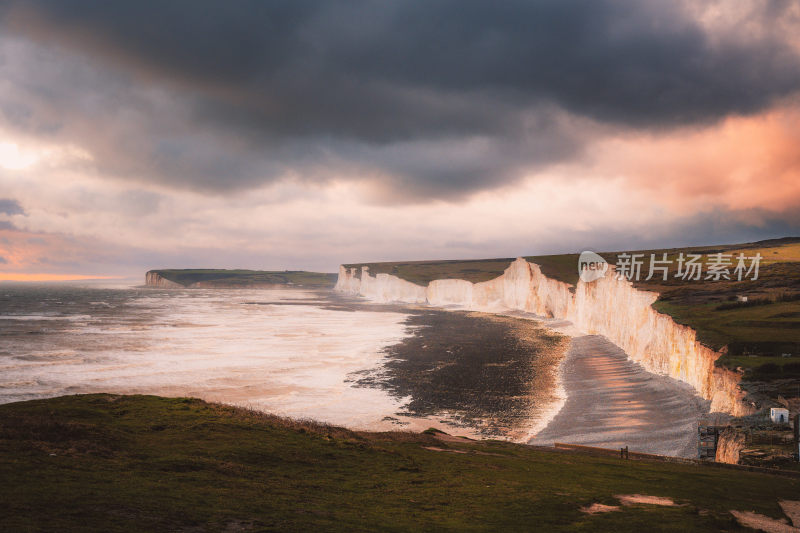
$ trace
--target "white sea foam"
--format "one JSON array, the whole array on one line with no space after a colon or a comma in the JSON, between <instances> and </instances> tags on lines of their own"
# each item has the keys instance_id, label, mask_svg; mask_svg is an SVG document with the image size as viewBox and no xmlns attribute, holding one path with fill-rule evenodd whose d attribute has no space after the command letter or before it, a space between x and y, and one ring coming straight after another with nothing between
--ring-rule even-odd
<instances>
[{"instance_id":1,"label":"white sea foam","mask_svg":"<svg viewBox=\"0 0 800 533\"><path fill-rule=\"evenodd\" d=\"M82 392L148 393L166 395L189 395L211 400L251 406L282 415L309 418L361 429L387 429L391 425L382 418L393 415L404 402L379 389L352 387L351 373L375 368L383 358L382 349L403 339L408 333L404 325L405 315L399 312L335 310L315 305L285 305L293 299L313 299L313 294L297 290L221 291L210 290L188 292L144 291L126 300L128 312L96 316L35 313L1 317L10 321L68 320L73 322L57 332L0 339L2 375L0 401L4 402ZM110 314L106 306L92 305L88 306Z\"/></svg>"},{"instance_id":2,"label":"white sea foam","mask_svg":"<svg viewBox=\"0 0 800 533\"><path fill-rule=\"evenodd\" d=\"M62 320L75 321L88 320L92 316L83 314L76 315L47 314L43 313L41 314L23 314L19 315L9 314L0 314L0 320L27 321L51 321Z\"/></svg>"}]
</instances>

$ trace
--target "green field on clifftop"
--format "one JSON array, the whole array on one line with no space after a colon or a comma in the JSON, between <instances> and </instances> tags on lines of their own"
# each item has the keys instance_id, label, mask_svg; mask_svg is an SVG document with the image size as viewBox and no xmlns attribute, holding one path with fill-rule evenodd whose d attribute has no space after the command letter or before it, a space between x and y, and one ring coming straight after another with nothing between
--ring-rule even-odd
<instances>
[{"instance_id":1,"label":"green field on clifftop","mask_svg":"<svg viewBox=\"0 0 800 533\"><path fill-rule=\"evenodd\" d=\"M337 275L330 273L323 273L303 271L267 271L232 269L161 269L149 271L159 275L163 278L187 287L197 283L205 283L219 286L244 287L255 285L293 285L308 288L330 288L335 284Z\"/></svg>"},{"instance_id":2,"label":"green field on clifftop","mask_svg":"<svg viewBox=\"0 0 800 533\"><path fill-rule=\"evenodd\" d=\"M496 441L448 441L435 434L363 433L306 422L299 422L193 399L97 394L0 405L0 472L4 488L0 504L0 531L100 531L530 531L742 531L729 511L752 511L775 518L784 517L778 500L799 499L800 479L707 466L626 460L542 449ZM671 498L676 507L645 504L621 505L618 496L635 494ZM595 502L620 507L616 511L591 515L580 510Z\"/></svg>"}]
</instances>

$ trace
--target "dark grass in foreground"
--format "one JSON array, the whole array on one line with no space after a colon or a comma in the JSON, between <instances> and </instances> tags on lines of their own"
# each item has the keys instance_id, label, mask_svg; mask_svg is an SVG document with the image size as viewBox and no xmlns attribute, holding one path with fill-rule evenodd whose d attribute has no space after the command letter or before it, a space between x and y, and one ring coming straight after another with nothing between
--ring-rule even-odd
<instances>
[{"instance_id":1,"label":"dark grass in foreground","mask_svg":"<svg viewBox=\"0 0 800 533\"><path fill-rule=\"evenodd\" d=\"M775 517L782 516L777 500L797 498L800 480L762 474L679 464L653 463L545 451L501 442L450 443L438 441L434 435L401 433L371 434L278 418L191 399L171 399L149 396L84 395L0 406L0 474L4 493L0 501L0 531L47 530L143 531L170 530L390 531L435 530L641 531L646 530L703 531L739 530L728 510L751 510ZM602 515L585 515L578 508L593 502L619 504L613 495L636 493L669 497L684 505L674 507L638 505ZM468 452L455 453L427 450L425 446Z\"/></svg>"}]
</instances>

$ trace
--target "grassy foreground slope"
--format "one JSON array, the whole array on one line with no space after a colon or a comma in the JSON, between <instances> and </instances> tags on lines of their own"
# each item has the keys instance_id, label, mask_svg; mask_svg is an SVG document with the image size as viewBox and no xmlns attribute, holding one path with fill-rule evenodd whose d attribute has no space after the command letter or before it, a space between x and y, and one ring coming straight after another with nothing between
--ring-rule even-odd
<instances>
[{"instance_id":1,"label":"grassy foreground slope","mask_svg":"<svg viewBox=\"0 0 800 533\"><path fill-rule=\"evenodd\" d=\"M660 293L653 307L696 330L700 341L717 350L726 347L727 354L718 362L733 368L742 367L750 377L761 380L800 379L800 238L786 238L744 244L620 252L599 252L609 263L615 264L620 253L643 254L642 280L633 283L639 288ZM387 263L364 263L372 274L385 272L422 285L435 279L458 278L476 282L489 280L500 275L513 259L497 259L461 261L430 261ZM688 281L675 277L679 253L701 254L704 258L704 273L707 269L708 258L717 253L731 254L734 258L742 253L747 257L762 255L758 279L741 281L711 280ZM578 282L578 253L525 257L530 261L540 265L545 275L572 285ZM649 272L650 254L655 254L659 260L665 252L672 263L666 281L656 276L650 280L644 279ZM746 296L749 301L745 304L736 303L737 296ZM347 267L359 267L363 264L352 264Z\"/></svg>"},{"instance_id":2,"label":"grassy foreground slope","mask_svg":"<svg viewBox=\"0 0 800 533\"><path fill-rule=\"evenodd\" d=\"M0 500L0 530L98 531L211 530L342 531L479 530L544 531L738 531L730 510L753 511L776 518L783 517L778 500L795 499L800 492L800 479L694 465L634 461L565 453L494 441L444 442L433 435L401 433L358 433L334 427L298 422L192 399L97 394L0 405L0 477L3 481L3 496ZM679 506L631 505L609 513L589 515L579 509L593 503L619 505L620 494L640 494L672 498Z\"/></svg>"},{"instance_id":3,"label":"grassy foreground slope","mask_svg":"<svg viewBox=\"0 0 800 533\"><path fill-rule=\"evenodd\" d=\"M301 271L272 271L213 269L162 269L149 271L159 275L163 278L187 287L198 283L210 286L244 287L258 285L294 285L309 288L328 288L334 286L338 274Z\"/></svg>"}]
</instances>

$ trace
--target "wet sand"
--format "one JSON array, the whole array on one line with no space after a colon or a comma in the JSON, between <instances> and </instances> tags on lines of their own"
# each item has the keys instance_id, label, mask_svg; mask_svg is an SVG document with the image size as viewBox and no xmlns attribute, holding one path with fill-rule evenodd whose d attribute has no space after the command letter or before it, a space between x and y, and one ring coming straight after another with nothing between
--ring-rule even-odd
<instances>
[{"instance_id":1,"label":"wet sand","mask_svg":"<svg viewBox=\"0 0 800 533\"><path fill-rule=\"evenodd\" d=\"M556 442L613 448L628 446L630 451L692 458L697 456L697 422L709 418L710 402L699 397L691 386L678 380L649 372L628 358L624 351L602 336L584 334L566 320L550 319L518 311L509 311L500 315L436 309L425 306L404 308L411 316L406 324L420 329L399 344L388 348L382 374L361 377L360 385L382 388L408 400L399 418L428 418L443 415L455 434L468 428L477 431L477 436L505 437L537 445L551 445ZM552 342L546 332L571 336L565 356L561 343L542 345L540 341Z\"/></svg>"},{"instance_id":2,"label":"wet sand","mask_svg":"<svg viewBox=\"0 0 800 533\"><path fill-rule=\"evenodd\" d=\"M437 420L447 425L446 432L461 434L466 430L471 436L505 438L524 442L547 423L557 407L557 371L569 342L567 337L541 327L540 322L481 313L418 308L408 310L407 325L413 333L397 344L385 348L386 358L379 368L365 371L353 381L359 386L383 389L403 402L403 409L395 413L399 423L411 419Z\"/></svg>"},{"instance_id":3,"label":"wet sand","mask_svg":"<svg viewBox=\"0 0 800 533\"><path fill-rule=\"evenodd\" d=\"M696 428L698 420L707 416L710 403L697 396L692 387L677 380L648 372L637 363L631 361L621 349L602 336L576 334L561 365L562 384L567 396L564 406L547 426L528 443L539 445L551 445L556 442L614 448L628 446L631 451L686 457L696 457Z\"/></svg>"}]
</instances>

